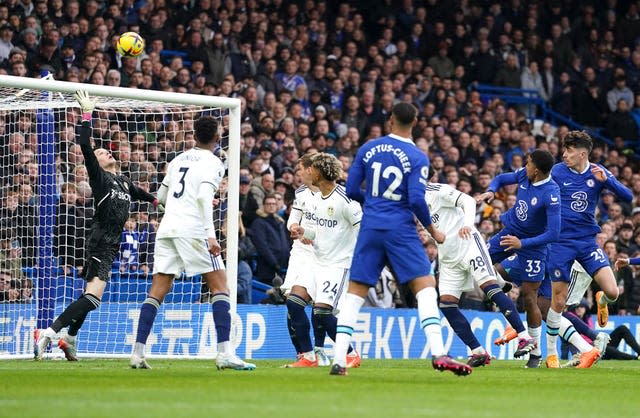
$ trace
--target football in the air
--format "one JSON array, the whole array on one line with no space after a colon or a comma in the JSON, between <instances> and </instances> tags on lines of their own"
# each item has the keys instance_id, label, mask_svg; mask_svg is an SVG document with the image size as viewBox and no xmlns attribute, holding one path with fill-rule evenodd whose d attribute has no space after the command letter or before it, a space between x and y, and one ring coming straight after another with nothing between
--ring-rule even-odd
<instances>
[{"instance_id":1,"label":"football in the air","mask_svg":"<svg viewBox=\"0 0 640 418\"><path fill-rule=\"evenodd\" d=\"M121 35L117 43L117 50L122 56L127 57L136 57L140 55L144 51L145 43L144 39L138 33L132 32L126 32Z\"/></svg>"}]
</instances>

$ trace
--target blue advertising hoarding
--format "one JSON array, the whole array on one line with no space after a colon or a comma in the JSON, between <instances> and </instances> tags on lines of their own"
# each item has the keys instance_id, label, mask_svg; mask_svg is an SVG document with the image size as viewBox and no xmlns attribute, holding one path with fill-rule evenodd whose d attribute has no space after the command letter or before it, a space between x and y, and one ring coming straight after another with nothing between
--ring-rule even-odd
<instances>
[{"instance_id":1,"label":"blue advertising hoarding","mask_svg":"<svg viewBox=\"0 0 640 418\"><path fill-rule=\"evenodd\" d=\"M406 358L427 358L431 356L430 347L423 332L420 328L416 310L365 308L361 311L353 336L353 342L363 358L401 359ZM216 353L216 337L210 304L177 304L167 303L162 305L148 341L149 356L161 356L214 357ZM286 310L285 306L263 305L239 305L232 329L232 341L241 357L257 359L281 359L294 358L295 352L290 342L286 326ZM135 303L104 303L99 310L91 313L79 335L79 355L89 353L107 356L126 356L130 354L135 337L140 305ZM37 321L35 305L0 304L0 355L29 356L33 351L32 333ZM493 340L503 333L506 322L500 313L468 311L463 311L479 341L496 359L512 359L516 341L501 347L493 346ZM453 357L468 357L468 351L443 318L443 337L446 349ZM611 316L606 330L610 331L620 325L626 325L637 339L640 334L640 316ZM542 349L544 356L546 349L543 325ZM622 342L621 349L630 353L631 349ZM331 353L332 342L327 338L326 346ZM56 314L60 312L61 306L57 305Z\"/></svg>"}]
</instances>

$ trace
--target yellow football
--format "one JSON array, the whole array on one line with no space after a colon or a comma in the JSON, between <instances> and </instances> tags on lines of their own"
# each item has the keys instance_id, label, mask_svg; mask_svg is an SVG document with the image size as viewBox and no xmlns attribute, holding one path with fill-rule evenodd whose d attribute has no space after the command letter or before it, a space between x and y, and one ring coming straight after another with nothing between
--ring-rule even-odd
<instances>
[{"instance_id":1,"label":"yellow football","mask_svg":"<svg viewBox=\"0 0 640 418\"><path fill-rule=\"evenodd\" d=\"M122 56L127 57L136 57L142 54L143 50L144 52L145 43L144 39L138 33L132 32L126 32L121 35L117 43L117 50Z\"/></svg>"}]
</instances>

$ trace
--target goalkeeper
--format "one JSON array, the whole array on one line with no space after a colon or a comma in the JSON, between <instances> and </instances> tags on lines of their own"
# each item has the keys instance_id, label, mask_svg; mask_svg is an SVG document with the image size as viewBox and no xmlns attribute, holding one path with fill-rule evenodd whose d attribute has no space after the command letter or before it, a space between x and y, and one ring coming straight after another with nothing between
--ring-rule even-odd
<instances>
[{"instance_id":1,"label":"goalkeeper","mask_svg":"<svg viewBox=\"0 0 640 418\"><path fill-rule=\"evenodd\" d=\"M118 164L109 151L101 148L93 150L90 143L92 111L95 107L95 100L89 97L88 92L78 91L74 96L82 110L82 119L79 142L85 161L94 198L95 212L92 223L85 261L82 273L87 283L83 294L66 308L60 316L46 330L36 330L34 336L36 341L34 351L35 359L40 360L52 339L63 328L69 326L68 334L57 341L68 361L77 361L76 352L76 336L88 313L98 308L107 283L110 277L112 264L119 249L122 229L129 216L131 200L143 200L158 205L158 200L152 195L134 185L130 179L118 173Z\"/></svg>"}]
</instances>

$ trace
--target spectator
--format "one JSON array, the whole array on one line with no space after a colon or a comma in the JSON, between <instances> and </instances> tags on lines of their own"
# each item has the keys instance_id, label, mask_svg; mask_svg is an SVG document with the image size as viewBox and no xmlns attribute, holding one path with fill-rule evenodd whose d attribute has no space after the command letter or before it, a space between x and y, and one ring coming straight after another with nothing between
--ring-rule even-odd
<instances>
[{"instance_id":1,"label":"spectator","mask_svg":"<svg viewBox=\"0 0 640 418\"><path fill-rule=\"evenodd\" d=\"M626 85L626 79L625 75L621 73L615 76L615 84L614 88L608 91L607 96L607 103L610 111L614 112L619 109L619 101L624 100L627 105L627 109L631 107L634 102L634 98L633 93Z\"/></svg>"},{"instance_id":2,"label":"spectator","mask_svg":"<svg viewBox=\"0 0 640 418\"><path fill-rule=\"evenodd\" d=\"M508 54L504 65L500 68L495 76L494 84L498 86L512 88L521 88L521 84L520 69L518 68L518 64L516 55L512 53Z\"/></svg>"},{"instance_id":3,"label":"spectator","mask_svg":"<svg viewBox=\"0 0 640 418\"><path fill-rule=\"evenodd\" d=\"M629 106L626 100L621 98L617 103L617 107L615 111L609 115L606 127L606 134L611 138L619 137L626 141L636 141L639 137L639 128L635 120L629 110Z\"/></svg>"},{"instance_id":4,"label":"spectator","mask_svg":"<svg viewBox=\"0 0 640 418\"><path fill-rule=\"evenodd\" d=\"M263 202L265 197L274 191L275 182L274 175L270 173L266 173L261 176L255 179L254 180L251 187L251 193L256 202ZM262 205L259 204L259 209L263 209Z\"/></svg>"},{"instance_id":5,"label":"spectator","mask_svg":"<svg viewBox=\"0 0 640 418\"><path fill-rule=\"evenodd\" d=\"M20 243L16 238L16 231L12 228L2 228L0 235L0 270L4 271L9 276L9 280L16 280L20 282L24 281L24 275L22 270L21 247Z\"/></svg>"},{"instance_id":6,"label":"spectator","mask_svg":"<svg viewBox=\"0 0 640 418\"><path fill-rule=\"evenodd\" d=\"M13 37L14 33L14 28L10 24L6 23L0 26L0 62L4 61L9 59L10 53L14 46L12 42Z\"/></svg>"},{"instance_id":7,"label":"spectator","mask_svg":"<svg viewBox=\"0 0 640 418\"><path fill-rule=\"evenodd\" d=\"M278 205L276 197L272 194L267 194L263 200L263 208L257 212L258 217L254 221L251 227L250 236L257 250L257 260L256 275L260 281L267 284L271 283L276 274L281 274L283 269L286 269L288 263L290 244L286 230L285 221L277 215Z\"/></svg>"},{"instance_id":8,"label":"spectator","mask_svg":"<svg viewBox=\"0 0 640 418\"><path fill-rule=\"evenodd\" d=\"M122 273L133 272L138 272L140 265L140 247L142 240L144 237L138 229L136 215L132 212L125 223L121 238L120 250L114 264L117 269Z\"/></svg>"}]
</instances>

